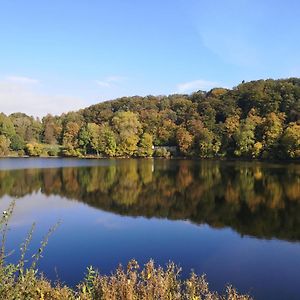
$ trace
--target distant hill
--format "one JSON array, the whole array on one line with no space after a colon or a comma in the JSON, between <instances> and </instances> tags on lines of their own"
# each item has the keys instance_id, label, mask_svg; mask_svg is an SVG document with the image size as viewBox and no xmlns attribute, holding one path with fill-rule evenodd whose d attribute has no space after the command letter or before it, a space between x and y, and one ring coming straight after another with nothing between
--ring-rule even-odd
<instances>
[{"instance_id":1,"label":"distant hill","mask_svg":"<svg viewBox=\"0 0 300 300\"><path fill-rule=\"evenodd\" d=\"M223 157L281 159L295 159L300 158L300 78L294 78L277 80L260 80L243 83L232 89L215 88L207 92L199 91L189 95L176 94L167 96L125 97L97 104L76 112L71 112L57 116L48 115L40 120L18 113L7 116L0 113L0 155L7 155L13 153L36 155L53 155L76 156L94 155L101 156L137 156L141 157L156 156L169 156L168 145L178 150L174 155L205 158Z\"/></svg>"}]
</instances>

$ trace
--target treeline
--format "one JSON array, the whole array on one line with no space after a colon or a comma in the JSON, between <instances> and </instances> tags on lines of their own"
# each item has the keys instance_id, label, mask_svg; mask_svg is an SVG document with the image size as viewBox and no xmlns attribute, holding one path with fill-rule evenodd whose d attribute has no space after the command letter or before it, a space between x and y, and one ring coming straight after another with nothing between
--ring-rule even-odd
<instances>
[{"instance_id":1,"label":"treeline","mask_svg":"<svg viewBox=\"0 0 300 300\"><path fill-rule=\"evenodd\" d=\"M12 152L21 155L41 156L45 155L56 156L85 156L89 155L105 157L138 157L161 156L167 157L172 155L198 157L202 158L229 157L279 159L295 159L300 158L300 79L296 78L281 80L262 80L243 83L232 89L216 88L208 92L199 91L190 95L181 95L136 97L126 97L97 104L76 112L72 112L58 116L48 115L41 120L19 113L15 113L8 116L0 113L0 155L7 155Z\"/></svg>"}]
</instances>

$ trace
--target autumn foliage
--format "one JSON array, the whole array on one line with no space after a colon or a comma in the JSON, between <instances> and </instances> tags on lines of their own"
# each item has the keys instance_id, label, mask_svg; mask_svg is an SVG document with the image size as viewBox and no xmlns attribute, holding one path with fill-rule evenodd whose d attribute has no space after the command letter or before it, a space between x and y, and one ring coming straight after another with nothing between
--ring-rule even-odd
<instances>
[{"instance_id":1,"label":"autumn foliage","mask_svg":"<svg viewBox=\"0 0 300 300\"><path fill-rule=\"evenodd\" d=\"M15 113L8 116L0 113L0 155L4 156L12 152L21 154L25 151L29 155L37 156L50 154L44 148L53 145L59 146L59 151L49 151L58 155L71 156L125 157L150 156L154 155L165 156L160 153L167 153L169 147L176 147L171 155L207 158L233 157L250 159L254 158L273 159L300 159L300 140L299 136L300 116L300 79L294 78L280 80L260 80L243 83L232 89L215 88L208 92L199 91L189 95L182 95L134 97L125 97L109 101L102 102L76 112L71 112L57 116L47 115L41 120L33 118L21 113ZM35 144L44 144L39 147Z\"/></svg>"}]
</instances>

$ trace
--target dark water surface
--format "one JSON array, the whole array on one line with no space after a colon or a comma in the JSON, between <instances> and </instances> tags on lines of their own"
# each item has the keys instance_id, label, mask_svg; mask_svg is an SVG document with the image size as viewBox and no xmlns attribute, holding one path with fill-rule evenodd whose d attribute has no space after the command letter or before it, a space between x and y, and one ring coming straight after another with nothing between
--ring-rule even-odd
<instances>
[{"instance_id":1,"label":"dark water surface","mask_svg":"<svg viewBox=\"0 0 300 300\"><path fill-rule=\"evenodd\" d=\"M222 290L227 283L231 283L242 292L249 293L257 299L300 299L300 165L287 164L175 160L124 160L28 159L15 159L0 159L0 210L5 210L12 199L16 198L16 206L12 220L8 243L9 248L18 249L32 223L36 221L36 229L30 251L34 252L43 236L52 225L61 219L62 223L50 240L38 268L53 280L58 279L72 285L83 278L87 266L93 265L103 273L109 273L120 263L124 264L133 257L143 264L151 258L163 266L171 259L184 268L183 277L193 268L198 274L206 273L212 289ZM17 250L9 259L18 260Z\"/></svg>"}]
</instances>

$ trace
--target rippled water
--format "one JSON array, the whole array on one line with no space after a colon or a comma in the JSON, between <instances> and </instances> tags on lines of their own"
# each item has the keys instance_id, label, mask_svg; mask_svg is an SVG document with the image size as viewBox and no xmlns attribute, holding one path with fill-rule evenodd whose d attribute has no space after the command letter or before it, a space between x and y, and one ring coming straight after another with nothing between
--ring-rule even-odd
<instances>
[{"instance_id":1,"label":"rippled water","mask_svg":"<svg viewBox=\"0 0 300 300\"><path fill-rule=\"evenodd\" d=\"M287 164L178 160L127 159L114 160L37 159L0 159L0 210L5 209L12 199L16 198L16 205L9 235L8 246L17 250L32 223L36 221L36 232L29 251L34 252L43 236L52 225L61 220L62 224L50 239L44 256L38 267L52 280L58 279L74 286L81 279L88 265L94 265L103 273L109 273L120 263L125 264L129 259L136 258L141 264L152 258L162 266L171 259L184 268L183 277L193 268L197 273L206 273L212 289L222 290L226 283L231 283L243 292L247 292L259 299L300 299L300 165ZM9 259L15 260L19 257L17 251Z\"/></svg>"}]
</instances>

